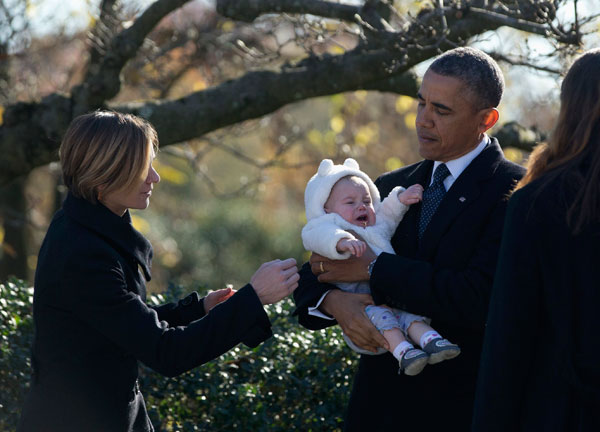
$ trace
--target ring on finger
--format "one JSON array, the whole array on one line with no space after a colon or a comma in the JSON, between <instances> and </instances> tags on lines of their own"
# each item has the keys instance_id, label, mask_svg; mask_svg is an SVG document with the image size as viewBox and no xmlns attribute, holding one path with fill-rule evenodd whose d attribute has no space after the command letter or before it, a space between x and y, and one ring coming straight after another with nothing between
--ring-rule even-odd
<instances>
[{"instance_id":1,"label":"ring on finger","mask_svg":"<svg viewBox=\"0 0 600 432\"><path fill-rule=\"evenodd\" d=\"M321 273L325 273L324 267L323 266L323 262L318 263L320 264L320 269Z\"/></svg>"}]
</instances>

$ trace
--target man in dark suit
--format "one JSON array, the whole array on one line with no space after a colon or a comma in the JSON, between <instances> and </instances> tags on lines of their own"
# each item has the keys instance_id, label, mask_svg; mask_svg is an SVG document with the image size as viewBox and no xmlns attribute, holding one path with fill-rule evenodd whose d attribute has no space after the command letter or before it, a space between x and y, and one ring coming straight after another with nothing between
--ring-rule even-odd
<instances>
[{"instance_id":1,"label":"man in dark suit","mask_svg":"<svg viewBox=\"0 0 600 432\"><path fill-rule=\"evenodd\" d=\"M379 346L387 347L384 339L366 317L364 307L372 302L398 308L431 318L433 327L462 348L462 354L455 359L427 367L416 378L398 374L398 362L388 353L377 356L362 355L354 383L345 422L346 431L390 431L413 427L420 431L451 429L461 431L469 430L480 353L490 292L495 269L508 193L523 173L523 169L505 159L497 141L484 133L496 123L504 84L501 72L495 62L483 52L470 48L459 48L447 52L436 59L426 72L419 91L416 126L422 162L383 175L375 182L384 198L397 184L406 187L418 183L425 187L423 202L412 206L396 230L391 242L397 255L383 253L377 257L372 253L342 261L332 261L315 254L302 268L300 284L294 295L301 324L310 329L320 329L337 323L358 346L374 351ZM329 283L369 280L373 296L345 293Z\"/></svg>"}]
</instances>

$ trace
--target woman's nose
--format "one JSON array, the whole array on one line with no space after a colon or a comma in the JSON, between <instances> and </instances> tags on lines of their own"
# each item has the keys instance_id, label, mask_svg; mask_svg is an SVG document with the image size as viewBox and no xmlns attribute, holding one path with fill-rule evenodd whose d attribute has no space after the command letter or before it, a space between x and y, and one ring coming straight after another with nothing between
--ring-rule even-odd
<instances>
[{"instance_id":1,"label":"woman's nose","mask_svg":"<svg viewBox=\"0 0 600 432\"><path fill-rule=\"evenodd\" d=\"M148 176L146 182L149 183L158 183L160 180L160 176L151 164L148 174Z\"/></svg>"}]
</instances>

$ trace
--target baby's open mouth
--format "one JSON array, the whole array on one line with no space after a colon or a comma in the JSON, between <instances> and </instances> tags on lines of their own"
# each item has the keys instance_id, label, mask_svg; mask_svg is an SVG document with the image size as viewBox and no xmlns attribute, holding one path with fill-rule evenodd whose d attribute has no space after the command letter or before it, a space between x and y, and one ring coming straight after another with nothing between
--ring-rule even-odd
<instances>
[{"instance_id":1,"label":"baby's open mouth","mask_svg":"<svg viewBox=\"0 0 600 432\"><path fill-rule=\"evenodd\" d=\"M362 222L366 222L368 219L367 215L365 215L357 217L357 221Z\"/></svg>"}]
</instances>

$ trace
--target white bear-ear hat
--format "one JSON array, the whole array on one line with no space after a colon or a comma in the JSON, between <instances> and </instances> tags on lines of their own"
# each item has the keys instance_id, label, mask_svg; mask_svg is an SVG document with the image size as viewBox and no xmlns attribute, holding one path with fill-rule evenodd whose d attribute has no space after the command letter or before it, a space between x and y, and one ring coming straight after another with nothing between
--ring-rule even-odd
<instances>
[{"instance_id":1,"label":"white bear-ear hat","mask_svg":"<svg viewBox=\"0 0 600 432\"><path fill-rule=\"evenodd\" d=\"M335 165L331 159L324 159L320 164L317 172L309 181L305 190L305 204L307 221L325 214L324 206L330 194L331 190L337 181L343 177L352 175L360 178L364 180L369 188L374 208L376 212L380 204L380 196L379 192L369 176L359 169L359 164L353 158L349 158L341 165Z\"/></svg>"}]
</instances>

